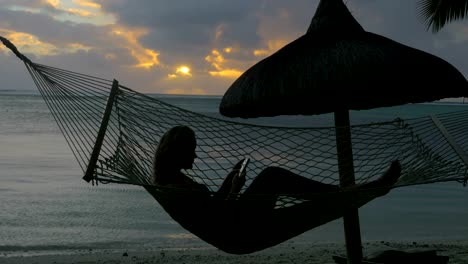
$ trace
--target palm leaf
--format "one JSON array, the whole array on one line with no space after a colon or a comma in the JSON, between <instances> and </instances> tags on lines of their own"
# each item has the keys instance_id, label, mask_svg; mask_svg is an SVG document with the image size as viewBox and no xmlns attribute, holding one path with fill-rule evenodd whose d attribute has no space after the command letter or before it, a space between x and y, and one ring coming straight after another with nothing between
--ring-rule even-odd
<instances>
[{"instance_id":1,"label":"palm leaf","mask_svg":"<svg viewBox=\"0 0 468 264\"><path fill-rule=\"evenodd\" d=\"M427 22L428 29L432 27L432 32L437 32L447 23L457 20L463 19L468 13L468 0L420 0L418 4L420 16Z\"/></svg>"}]
</instances>

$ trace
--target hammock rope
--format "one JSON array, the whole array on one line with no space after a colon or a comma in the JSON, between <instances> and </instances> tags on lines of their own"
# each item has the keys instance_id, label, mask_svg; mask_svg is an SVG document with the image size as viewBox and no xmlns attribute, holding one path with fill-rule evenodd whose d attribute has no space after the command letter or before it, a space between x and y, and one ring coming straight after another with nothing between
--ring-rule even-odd
<instances>
[{"instance_id":1,"label":"hammock rope","mask_svg":"<svg viewBox=\"0 0 468 264\"><path fill-rule=\"evenodd\" d=\"M263 169L269 166L283 167L305 177L326 183L339 185L335 127L307 128L273 127L239 123L192 112L140 93L118 84L100 152L92 176L93 182L141 185L152 185L152 167L155 151L160 138L167 130L176 125L188 125L195 130L197 137L197 159L193 170L186 173L192 178L204 184L214 192L235 163L245 156L249 156L252 160L248 167L247 180L251 180ZM398 119L388 122L351 126L356 183L364 183L379 177L386 169L392 160L398 159L403 166L402 177L394 187L448 181L466 182L468 175L467 168L468 138L468 111L456 112L404 120ZM113 81L31 62L6 39L0 36L1 41L23 61L67 141L84 174L88 167L107 105Z\"/></svg>"},{"instance_id":2,"label":"hammock rope","mask_svg":"<svg viewBox=\"0 0 468 264\"><path fill-rule=\"evenodd\" d=\"M217 190L224 177L238 160L247 155L253 159L249 167L248 180L255 176L263 169L269 166L283 167L303 176L327 183L339 185L334 127L310 128L270 127L232 122L188 111L119 85L110 114L106 133L93 176L94 180L104 183L110 182L140 185L151 185L153 157L160 137L173 126L183 124L191 127L197 132L198 156L194 170L187 173L196 180L204 183L213 191ZM355 126L351 127L356 178L357 183L369 182L384 172L391 160L398 159L405 165L403 175L396 186L410 185L455 180L466 181L466 165L459 151L466 153L467 142L464 136L468 132L465 123L468 118L466 111L438 115L438 125L429 117ZM38 86L75 154L82 169L86 172L106 107L113 81L97 81L92 77L41 65L34 68L28 65ZM451 135L451 142L457 146L457 153L439 128L442 123L445 131ZM75 86L85 80L89 82L78 87ZM68 81L81 78L81 82Z\"/></svg>"},{"instance_id":3,"label":"hammock rope","mask_svg":"<svg viewBox=\"0 0 468 264\"><path fill-rule=\"evenodd\" d=\"M31 62L23 55L5 38L0 37L1 41L23 61L52 114L83 172L85 180L95 183L118 183L144 186L148 191L152 186L153 161L159 140L166 131L177 125L187 125L195 131L197 138L197 157L193 169L186 172L189 177L205 185L213 192L217 191L224 178L238 161L246 156L252 158L247 170L247 185L264 169L271 166L280 167L310 179L324 183L338 185L340 181L335 127L303 127L299 128L266 126L241 123L193 112L164 102L154 97L137 92L113 81ZM393 187L451 181L457 181L466 184L468 179L468 110L410 119L351 126L352 146L355 182L359 184L374 180L382 175L393 160L399 160L402 165L401 177ZM286 208L303 203L297 194L282 194L277 203L277 208ZM220 248L237 252L250 252L259 248L252 239L251 245L241 250L238 245L225 245L223 239L210 242ZM159 187L157 197L151 189L150 193L159 201L170 195L174 200L174 193L184 193L185 190ZM329 198L329 193L314 194ZM273 245L268 241L262 248ZM251 199L262 199L261 194ZM317 225L331 220L325 219ZM207 242L214 237L207 237Z\"/></svg>"}]
</instances>

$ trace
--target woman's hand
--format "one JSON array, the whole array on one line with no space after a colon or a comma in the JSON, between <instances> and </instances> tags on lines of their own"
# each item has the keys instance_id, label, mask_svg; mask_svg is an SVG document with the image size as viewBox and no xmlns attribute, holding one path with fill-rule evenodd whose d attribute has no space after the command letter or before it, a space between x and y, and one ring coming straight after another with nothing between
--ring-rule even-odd
<instances>
[{"instance_id":1,"label":"woman's hand","mask_svg":"<svg viewBox=\"0 0 468 264\"><path fill-rule=\"evenodd\" d=\"M244 162L245 159L240 160L233 168L232 171L238 170L236 171L240 170L241 167L243 162Z\"/></svg>"},{"instance_id":2,"label":"woman's hand","mask_svg":"<svg viewBox=\"0 0 468 264\"><path fill-rule=\"evenodd\" d=\"M245 169L240 176L237 171L232 180L232 185L231 192L233 192L237 193L241 190L244 185L246 181L246 177L245 176L246 174Z\"/></svg>"},{"instance_id":3,"label":"woman's hand","mask_svg":"<svg viewBox=\"0 0 468 264\"><path fill-rule=\"evenodd\" d=\"M236 164L230 172L225 178L219 190L218 189L218 193L223 194L225 195L225 199L229 200L234 199L236 199L237 195L240 191L244 185L246 180L245 177L245 169L241 176L239 177L238 178L238 174L244 160L245 159L242 159Z\"/></svg>"},{"instance_id":4,"label":"woman's hand","mask_svg":"<svg viewBox=\"0 0 468 264\"><path fill-rule=\"evenodd\" d=\"M237 195L240 191L244 185L246 181L246 170L243 170L239 176L239 173L240 169L245 159L242 159L235 165L231 173L235 174L232 177L232 183L230 191L231 194Z\"/></svg>"}]
</instances>

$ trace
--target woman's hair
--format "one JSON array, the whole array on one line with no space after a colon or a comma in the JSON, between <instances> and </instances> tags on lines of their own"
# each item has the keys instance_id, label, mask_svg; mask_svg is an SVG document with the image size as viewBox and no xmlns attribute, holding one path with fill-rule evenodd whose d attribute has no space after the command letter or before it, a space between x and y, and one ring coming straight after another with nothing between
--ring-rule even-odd
<instances>
[{"instance_id":1,"label":"woman's hair","mask_svg":"<svg viewBox=\"0 0 468 264\"><path fill-rule=\"evenodd\" d=\"M158 145L155 156L153 172L154 179L154 183L163 184L167 184L170 180L175 169L180 169L180 159L183 152L196 144L195 139L195 133L189 126L174 126L164 134L161 138Z\"/></svg>"}]
</instances>

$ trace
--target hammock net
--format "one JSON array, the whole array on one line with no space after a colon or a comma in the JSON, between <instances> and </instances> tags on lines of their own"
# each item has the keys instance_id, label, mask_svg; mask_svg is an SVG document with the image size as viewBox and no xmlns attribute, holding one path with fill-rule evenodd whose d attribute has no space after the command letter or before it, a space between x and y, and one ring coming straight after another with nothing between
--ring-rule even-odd
<instances>
[{"instance_id":1,"label":"hammock net","mask_svg":"<svg viewBox=\"0 0 468 264\"><path fill-rule=\"evenodd\" d=\"M215 191L232 168L243 156L252 158L248 168L247 181L269 166L282 167L302 176L326 183L339 185L339 177L336 144L336 132L334 127L312 128L269 127L232 122L188 111L117 84L115 93L110 99L112 81L89 76L39 64L26 65L65 137L84 173L86 173L101 127L107 104L111 106L105 133L92 175L92 180L103 183L119 183L139 185L151 185L154 154L161 136L172 127L178 125L186 125L194 129L197 137L197 156L193 170L187 171L188 175ZM447 181L466 181L467 173L466 155L468 148L468 111L464 111L407 120L398 119L390 122L351 126L351 134L356 183L368 182L382 175L392 160L398 159L403 165L402 177L395 186L411 185Z\"/></svg>"},{"instance_id":2,"label":"hammock net","mask_svg":"<svg viewBox=\"0 0 468 264\"><path fill-rule=\"evenodd\" d=\"M1 37L2 42L14 52L25 64L87 178L95 183L119 183L145 186L152 185L153 159L159 140L166 131L177 125L187 125L195 131L197 139L197 157L193 170L185 172L196 181L204 184L212 191L216 191L225 177L239 160L246 156L252 158L248 167L246 186L263 169L270 166L282 167L302 176L324 183L339 185L339 177L335 127L309 128L272 127L240 123L192 112L161 101L154 97L139 93L121 85L117 82L31 62L7 40ZM402 165L402 175L394 187L448 181L457 181L466 183L468 176L468 110L406 120L398 119L388 122L351 126L355 183L364 183L375 179L384 173L391 161L398 159Z\"/></svg>"}]
</instances>

